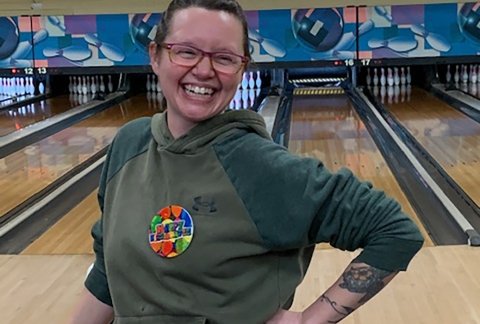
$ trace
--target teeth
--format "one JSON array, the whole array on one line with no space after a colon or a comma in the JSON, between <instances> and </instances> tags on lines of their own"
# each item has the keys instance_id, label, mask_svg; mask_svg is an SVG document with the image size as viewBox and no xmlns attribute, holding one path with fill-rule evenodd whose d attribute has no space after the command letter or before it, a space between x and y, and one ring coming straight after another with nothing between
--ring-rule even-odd
<instances>
[{"instance_id":1,"label":"teeth","mask_svg":"<svg viewBox=\"0 0 480 324\"><path fill-rule=\"evenodd\" d=\"M186 84L185 89L188 90L188 91L196 94L209 95L213 94L214 90L210 88L201 87L197 86L187 85Z\"/></svg>"}]
</instances>

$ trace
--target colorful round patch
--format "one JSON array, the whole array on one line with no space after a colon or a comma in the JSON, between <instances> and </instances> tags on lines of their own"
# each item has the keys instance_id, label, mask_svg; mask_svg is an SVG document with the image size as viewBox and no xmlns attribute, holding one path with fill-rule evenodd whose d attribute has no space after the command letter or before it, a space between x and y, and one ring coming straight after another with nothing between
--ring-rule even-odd
<instances>
[{"instance_id":1,"label":"colorful round patch","mask_svg":"<svg viewBox=\"0 0 480 324\"><path fill-rule=\"evenodd\" d=\"M188 248L193 238L194 226L192 218L188 211L182 207L177 205L170 205L170 206L163 208L152 218L149 230L148 229L149 244L156 254L166 258L171 258L181 254Z\"/></svg>"}]
</instances>

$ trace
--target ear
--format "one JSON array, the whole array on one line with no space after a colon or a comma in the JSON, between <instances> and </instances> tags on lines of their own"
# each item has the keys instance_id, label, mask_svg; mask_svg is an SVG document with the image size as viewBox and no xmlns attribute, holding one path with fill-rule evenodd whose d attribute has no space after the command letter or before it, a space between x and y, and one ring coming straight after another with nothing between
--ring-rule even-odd
<instances>
[{"instance_id":1,"label":"ear","mask_svg":"<svg viewBox=\"0 0 480 324\"><path fill-rule=\"evenodd\" d=\"M156 42L151 41L149 45L149 50L150 62L153 72L157 75L159 75L159 63L160 55L159 51L160 49Z\"/></svg>"}]
</instances>

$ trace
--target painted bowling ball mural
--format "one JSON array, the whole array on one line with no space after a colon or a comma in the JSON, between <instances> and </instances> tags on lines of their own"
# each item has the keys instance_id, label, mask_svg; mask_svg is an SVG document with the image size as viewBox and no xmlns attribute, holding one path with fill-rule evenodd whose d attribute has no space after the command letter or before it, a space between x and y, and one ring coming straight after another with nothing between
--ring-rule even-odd
<instances>
[{"instance_id":1,"label":"painted bowling ball mural","mask_svg":"<svg viewBox=\"0 0 480 324\"><path fill-rule=\"evenodd\" d=\"M130 35L133 43L139 48L144 51L148 53L148 46L150 42L154 40L157 28L157 24L161 21L162 14L157 13L153 14L137 14L133 16L130 22Z\"/></svg>"},{"instance_id":2,"label":"painted bowling ball mural","mask_svg":"<svg viewBox=\"0 0 480 324\"><path fill-rule=\"evenodd\" d=\"M19 40L19 33L18 28L15 22L9 17L0 17L0 60L7 58L14 52L17 47Z\"/></svg>"},{"instance_id":3,"label":"painted bowling ball mural","mask_svg":"<svg viewBox=\"0 0 480 324\"><path fill-rule=\"evenodd\" d=\"M467 3L462 6L458 14L458 23L461 30L464 35L469 39L475 42L480 44L480 2L475 3Z\"/></svg>"},{"instance_id":4,"label":"painted bowling ball mural","mask_svg":"<svg viewBox=\"0 0 480 324\"><path fill-rule=\"evenodd\" d=\"M328 51L334 48L341 38L343 33L343 20L338 10L331 8L322 8L320 9L301 9L294 11L292 19L292 31L299 44L311 51L320 52Z\"/></svg>"}]
</instances>

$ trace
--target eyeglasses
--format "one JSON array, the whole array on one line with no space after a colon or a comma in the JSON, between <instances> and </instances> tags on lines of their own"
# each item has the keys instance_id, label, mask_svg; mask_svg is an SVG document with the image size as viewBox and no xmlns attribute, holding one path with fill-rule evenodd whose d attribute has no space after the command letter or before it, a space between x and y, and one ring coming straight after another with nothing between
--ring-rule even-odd
<instances>
[{"instance_id":1,"label":"eyeglasses","mask_svg":"<svg viewBox=\"0 0 480 324\"><path fill-rule=\"evenodd\" d=\"M199 63L203 58L205 56L209 56L211 64L214 70L221 73L228 74L236 74L248 62L248 58L243 56L227 52L207 52L191 46L179 44L168 43L159 44L169 52L170 61L175 64L186 67L192 67Z\"/></svg>"}]
</instances>

